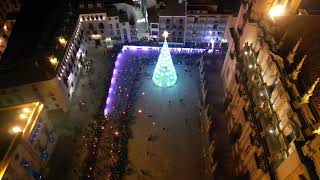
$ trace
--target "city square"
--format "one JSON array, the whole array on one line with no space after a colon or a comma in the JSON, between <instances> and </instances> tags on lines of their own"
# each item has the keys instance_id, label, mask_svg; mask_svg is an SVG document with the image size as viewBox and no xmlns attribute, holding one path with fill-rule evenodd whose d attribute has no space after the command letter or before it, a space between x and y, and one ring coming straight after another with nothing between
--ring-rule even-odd
<instances>
[{"instance_id":1,"label":"city square","mask_svg":"<svg viewBox=\"0 0 320 180\"><path fill-rule=\"evenodd\" d=\"M44 1L2 0L0 7L0 180L299 180L320 180L320 87L319 34L320 0L267 1L263 0L67 0Z\"/></svg>"}]
</instances>

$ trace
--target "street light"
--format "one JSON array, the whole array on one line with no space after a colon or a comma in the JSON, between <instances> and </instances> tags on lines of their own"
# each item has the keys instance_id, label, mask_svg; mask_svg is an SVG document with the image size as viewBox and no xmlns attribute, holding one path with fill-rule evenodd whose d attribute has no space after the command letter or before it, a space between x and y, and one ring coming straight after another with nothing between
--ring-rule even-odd
<instances>
[{"instance_id":1,"label":"street light","mask_svg":"<svg viewBox=\"0 0 320 180\"><path fill-rule=\"evenodd\" d=\"M52 65L57 65L58 63L58 61L56 57L52 56L48 58L50 59L49 60Z\"/></svg>"},{"instance_id":2,"label":"street light","mask_svg":"<svg viewBox=\"0 0 320 180\"><path fill-rule=\"evenodd\" d=\"M12 132L16 134L17 133L18 133L22 132L21 128L19 126L15 126L13 127L12 128Z\"/></svg>"},{"instance_id":3,"label":"street light","mask_svg":"<svg viewBox=\"0 0 320 180\"><path fill-rule=\"evenodd\" d=\"M67 43L67 41L64 37L60 36L58 39L59 43L63 46L65 47Z\"/></svg>"},{"instance_id":4,"label":"street light","mask_svg":"<svg viewBox=\"0 0 320 180\"><path fill-rule=\"evenodd\" d=\"M23 113L19 115L20 119L26 119L27 118L26 114L23 114Z\"/></svg>"},{"instance_id":5,"label":"street light","mask_svg":"<svg viewBox=\"0 0 320 180\"><path fill-rule=\"evenodd\" d=\"M30 109L28 108L23 108L23 112L28 113L30 112Z\"/></svg>"},{"instance_id":6,"label":"street light","mask_svg":"<svg viewBox=\"0 0 320 180\"><path fill-rule=\"evenodd\" d=\"M269 15L272 19L272 21L274 17L280 16L284 15L285 11L285 6L283 5L278 5L271 7L271 8L269 12Z\"/></svg>"}]
</instances>

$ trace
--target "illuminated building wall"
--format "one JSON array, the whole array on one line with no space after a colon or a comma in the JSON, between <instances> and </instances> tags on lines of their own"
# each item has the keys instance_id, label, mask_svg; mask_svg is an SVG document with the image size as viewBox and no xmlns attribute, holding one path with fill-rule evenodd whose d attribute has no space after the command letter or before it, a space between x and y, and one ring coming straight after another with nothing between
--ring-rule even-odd
<instances>
[{"instance_id":1,"label":"illuminated building wall","mask_svg":"<svg viewBox=\"0 0 320 180\"><path fill-rule=\"evenodd\" d=\"M296 45L299 37L295 37L295 40L292 45L286 47L281 45L285 40L281 40L282 35L277 38L273 36L277 25L269 15L269 10L278 4L273 3L270 1L259 0L257 1L242 1L241 7L238 16L225 34L228 39L229 47L224 63L223 69L221 75L224 81L225 97L225 116L228 123L228 131L231 140L235 164L236 168L234 172L238 178L255 179L317 179L319 173L319 152L309 153L319 142L319 137L314 135L312 132L318 126L311 120L313 116L307 105L298 106L300 100L304 92L298 92L296 88L296 82L292 80L283 68L283 66L294 68L294 66L288 63L288 57L279 54L282 51L292 51ZM296 14L300 1L284 1L286 15L292 15ZM304 138L310 138L315 140L306 142Z\"/></svg>"},{"instance_id":2,"label":"illuminated building wall","mask_svg":"<svg viewBox=\"0 0 320 180\"><path fill-rule=\"evenodd\" d=\"M49 159L50 159L54 149L57 137L53 130L52 126L44 109L43 108L43 104L36 102L24 104L4 108L0 108L0 119L2 123L0 125L3 130L0 137L10 141L8 142L1 140L1 150L2 148L0 167L0 179L40 179L40 177L44 178L42 173L45 173L41 170L45 169Z\"/></svg>"}]
</instances>

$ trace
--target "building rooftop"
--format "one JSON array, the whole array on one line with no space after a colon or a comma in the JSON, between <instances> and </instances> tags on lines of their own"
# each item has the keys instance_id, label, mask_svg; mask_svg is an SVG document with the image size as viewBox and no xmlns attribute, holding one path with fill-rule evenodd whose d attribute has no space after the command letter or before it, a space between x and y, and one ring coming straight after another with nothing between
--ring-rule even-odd
<instances>
[{"instance_id":1,"label":"building rooftop","mask_svg":"<svg viewBox=\"0 0 320 180\"><path fill-rule=\"evenodd\" d=\"M293 47L297 42L300 37L302 38L301 44L299 46L298 51L296 55L295 62L293 66L294 68L300 62L302 58L306 53L307 57L302 67L302 70L299 76L298 82L300 93L304 93L320 75L320 46L317 44L320 40L320 27L316 22L320 22L320 15L309 15L305 16L285 16L276 18L275 22L278 26L278 32L282 34L287 31L286 39L283 46L279 52L282 57L286 57ZM310 98L311 102L309 105L314 113L320 114L320 85L318 84L314 92L312 97ZM292 69L289 69L288 72L292 72Z\"/></svg>"},{"instance_id":2,"label":"building rooftop","mask_svg":"<svg viewBox=\"0 0 320 180\"><path fill-rule=\"evenodd\" d=\"M97 13L101 13L105 12L104 4L100 1L88 0L79 0L78 5L79 3L79 13L82 14ZM100 7L98 7L97 3L100 3Z\"/></svg>"},{"instance_id":3,"label":"building rooftop","mask_svg":"<svg viewBox=\"0 0 320 180\"><path fill-rule=\"evenodd\" d=\"M20 138L28 139L32 131L34 126L38 119L38 117L41 112L43 105L37 102L33 102L35 103L30 103L21 105L13 106L2 108L0 108L0 157L1 161L0 166L0 179L1 179L8 165L13 154L15 148Z\"/></svg>"},{"instance_id":4,"label":"building rooftop","mask_svg":"<svg viewBox=\"0 0 320 180\"><path fill-rule=\"evenodd\" d=\"M106 5L108 5L118 3L124 3L132 5L134 4L133 0L102 0L102 2Z\"/></svg>"},{"instance_id":5,"label":"building rooftop","mask_svg":"<svg viewBox=\"0 0 320 180\"><path fill-rule=\"evenodd\" d=\"M177 2L180 0L160 0L158 1L159 7L158 12L159 10L159 16L185 16L185 2L182 0L182 3Z\"/></svg>"},{"instance_id":6,"label":"building rooftop","mask_svg":"<svg viewBox=\"0 0 320 180\"><path fill-rule=\"evenodd\" d=\"M125 12L119 12L119 22L124 23L125 22L129 22L128 14Z\"/></svg>"},{"instance_id":7,"label":"building rooftop","mask_svg":"<svg viewBox=\"0 0 320 180\"><path fill-rule=\"evenodd\" d=\"M55 76L55 70L48 60L49 56L53 55L59 59L62 59L65 49L57 46L59 36L63 35L66 39L70 38L74 30L76 21L74 14L75 14L72 10L68 11L65 6L63 0L59 0L55 1L31 1L22 6L21 11L17 17L17 19L11 35L8 41L7 47L0 62L0 88L5 88L19 85L29 83L51 79Z\"/></svg>"},{"instance_id":8,"label":"building rooftop","mask_svg":"<svg viewBox=\"0 0 320 180\"><path fill-rule=\"evenodd\" d=\"M106 6L106 9L107 17L111 17L118 16L118 11L115 6L111 5L107 5L109 6Z\"/></svg>"},{"instance_id":9,"label":"building rooftop","mask_svg":"<svg viewBox=\"0 0 320 180\"><path fill-rule=\"evenodd\" d=\"M148 19L149 23L159 23L159 18L156 7L151 7L153 8L149 8L147 9L148 15Z\"/></svg>"},{"instance_id":10,"label":"building rooftop","mask_svg":"<svg viewBox=\"0 0 320 180\"><path fill-rule=\"evenodd\" d=\"M237 14L240 8L241 2L241 0L226 0L222 1L214 0L188 0L187 11L188 14L233 14ZM200 13L197 13L197 9L199 11L200 9Z\"/></svg>"}]
</instances>

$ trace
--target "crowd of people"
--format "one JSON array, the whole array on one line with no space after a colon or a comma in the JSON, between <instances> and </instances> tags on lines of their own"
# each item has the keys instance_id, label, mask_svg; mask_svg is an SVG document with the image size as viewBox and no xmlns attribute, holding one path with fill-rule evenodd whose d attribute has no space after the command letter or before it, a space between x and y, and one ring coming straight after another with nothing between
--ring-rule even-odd
<instances>
[{"instance_id":1,"label":"crowd of people","mask_svg":"<svg viewBox=\"0 0 320 180\"><path fill-rule=\"evenodd\" d=\"M83 136L83 144L86 149L86 156L81 172L81 179L111 179L109 180L120 179L124 175L127 164L128 146L128 140L131 136L130 127L134 108L133 107L137 97L138 91L142 83L140 80L142 75L152 76L149 72L144 72L144 65L149 64L156 64L160 52L156 51L141 53L125 52L131 50L123 50L122 62L118 64L117 73L113 87L117 87L112 90L112 100L109 112L106 116L101 111L101 114L96 116L87 129ZM194 59L199 57L202 55L198 53L191 54L189 53L183 53L176 51L171 51L174 64L182 64L182 62L188 65L195 65ZM109 80L111 87L111 77L110 75Z\"/></svg>"},{"instance_id":2,"label":"crowd of people","mask_svg":"<svg viewBox=\"0 0 320 180\"><path fill-rule=\"evenodd\" d=\"M93 122L89 124L90 130L86 134L84 143L88 150L88 154L83 167L82 179L100 179L96 177L107 179L119 179L124 173L127 162L127 144L130 136L129 121L130 110L132 110L133 103L135 100L135 95L138 83L135 83L139 80L143 70L143 63L142 58L136 57L131 57L124 60L118 68L115 84L116 89L114 89L112 93L113 98L112 105L110 112L107 116L101 115L97 116Z\"/></svg>"}]
</instances>

